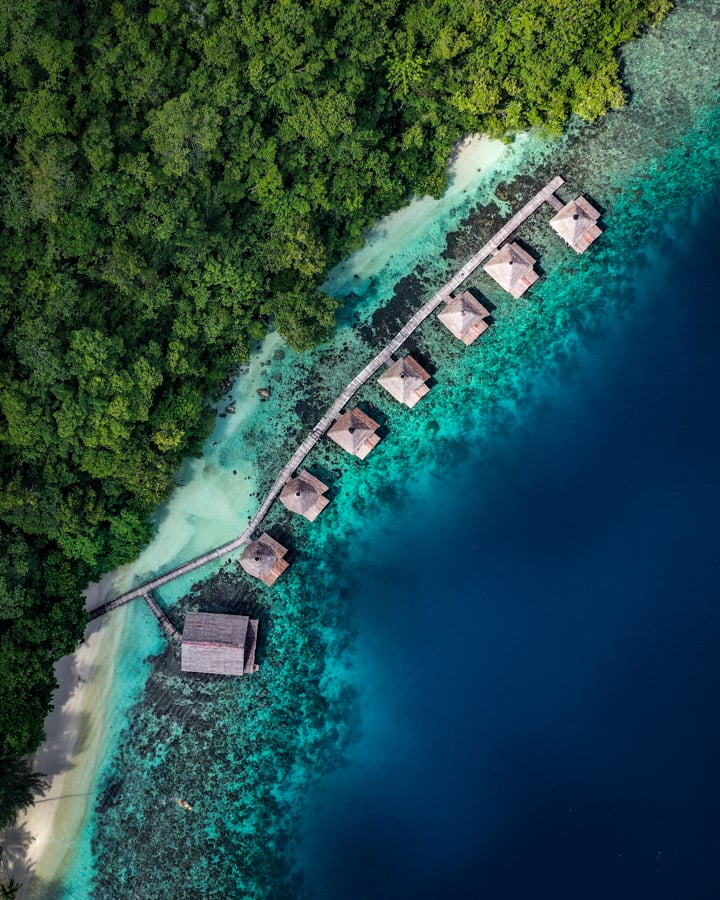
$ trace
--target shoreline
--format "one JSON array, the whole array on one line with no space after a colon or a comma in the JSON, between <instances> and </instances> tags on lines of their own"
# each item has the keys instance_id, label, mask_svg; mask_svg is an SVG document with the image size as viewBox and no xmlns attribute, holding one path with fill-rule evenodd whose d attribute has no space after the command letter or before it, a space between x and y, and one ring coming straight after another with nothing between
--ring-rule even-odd
<instances>
[{"instance_id":1,"label":"shoreline","mask_svg":"<svg viewBox=\"0 0 720 900\"><path fill-rule=\"evenodd\" d=\"M501 171L508 165L512 169L532 140L530 132L518 136L513 145L473 132L457 143L448 162L448 183L440 199L427 195L412 198L403 206L381 218L364 234L364 244L336 265L327 274L322 288L341 297L346 297L348 280L352 277L352 291L362 297L377 276L388 267L396 268L399 281L408 271L404 250L414 247L419 236L431 229L440 215L468 201L468 192L477 186L477 178ZM344 316L341 309L338 313L339 324Z\"/></svg>"},{"instance_id":2,"label":"shoreline","mask_svg":"<svg viewBox=\"0 0 720 900\"><path fill-rule=\"evenodd\" d=\"M83 640L75 652L56 662L55 675L58 685L53 694L53 709L45 721L46 739L33 756L33 769L47 775L51 783L48 792L20 815L14 827L5 830L6 858L11 873L22 885L18 900L41 900L43 887L69 872L78 838L89 817L96 794L95 787L109 746L108 737L118 714L109 701L115 686L120 652L131 610L127 607L88 624ZM158 550L166 559L182 553L198 536L180 527L170 527L174 512L178 520L197 497L203 471L212 461L215 445L234 432L260 403L256 390L269 356L276 348L277 338L268 337L251 361L247 372L236 380L231 389L239 412L229 420L218 416L214 430L207 439L202 458L185 460L183 471L193 475L156 510L157 531L151 543L135 561L108 574L85 590L87 611L94 609L141 574L153 570ZM246 471L244 479L236 479L240 505L248 504L254 484ZM149 628L158 629L153 618Z\"/></svg>"},{"instance_id":3,"label":"shoreline","mask_svg":"<svg viewBox=\"0 0 720 900\"><path fill-rule=\"evenodd\" d=\"M74 653L59 660L54 670L58 686L53 696L53 710L45 721L46 739L33 757L34 768L48 776L51 782L48 792L23 813L15 826L7 831L13 845L24 848L24 853L12 855L10 868L13 875L23 886L18 897L24 900L42 896L43 885L54 882L63 871L73 851L78 833L87 819L94 796L93 787L98 777L107 742L106 737L111 724L107 702L112 690L116 656L123 637L128 614L127 610L111 619L89 623L83 641ZM97 605L105 579L87 590L88 606Z\"/></svg>"}]
</instances>

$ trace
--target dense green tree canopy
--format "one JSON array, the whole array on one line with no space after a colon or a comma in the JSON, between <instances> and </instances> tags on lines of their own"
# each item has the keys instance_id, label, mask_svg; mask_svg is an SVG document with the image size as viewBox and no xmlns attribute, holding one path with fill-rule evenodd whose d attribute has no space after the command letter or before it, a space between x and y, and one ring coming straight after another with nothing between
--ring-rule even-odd
<instances>
[{"instance_id":1,"label":"dense green tree canopy","mask_svg":"<svg viewBox=\"0 0 720 900\"><path fill-rule=\"evenodd\" d=\"M167 494L182 457L197 450L212 418L207 404L233 362L243 358L271 321L294 348L308 348L331 333L336 301L318 289L328 266L355 247L368 224L415 193L440 193L452 143L471 130L502 134L534 126L556 133L571 112L592 119L623 102L616 48L667 12L669 0L118 0L5 0L0 6L0 460L0 531L0 748L25 753L37 746L53 686L52 663L80 640L85 622L80 591L92 579L133 557L150 536L149 513Z\"/></svg>"}]
</instances>

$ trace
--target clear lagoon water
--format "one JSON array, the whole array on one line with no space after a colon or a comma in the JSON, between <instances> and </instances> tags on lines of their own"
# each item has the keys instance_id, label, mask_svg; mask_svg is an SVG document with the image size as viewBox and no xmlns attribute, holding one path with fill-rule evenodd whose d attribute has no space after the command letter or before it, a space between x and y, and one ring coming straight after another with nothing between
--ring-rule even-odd
<instances>
[{"instance_id":1,"label":"clear lagoon water","mask_svg":"<svg viewBox=\"0 0 720 900\"><path fill-rule=\"evenodd\" d=\"M539 256L544 277L525 299L513 302L480 275L472 282L494 306L494 329L466 350L432 320L412 339L411 348L435 376L432 392L412 411L401 409L372 384L359 397L383 424L383 441L363 465L323 443L308 460L310 469L331 484L332 503L313 526L274 508L266 527L291 548L292 567L271 591L254 584L231 562L200 583L196 575L159 596L179 625L188 608L251 613L261 618L260 673L240 680L181 676L177 651L152 638L155 622L140 605L127 614L139 650L157 654L119 686L124 718L109 744L94 811L66 873L53 884L35 884L36 896L78 898L432 898L710 898L718 896L717 853L720 840L720 789L715 771L720 742L715 713L720 682L717 537L720 514L720 360L716 347L720 314L716 267L720 229L720 72L713 48L720 46L720 10L716 2L684 3L662 28L628 48L624 62L632 93L630 105L593 128L574 123L557 143L524 138L401 245L380 253L393 232L378 235L374 262L353 257L331 275L332 288L349 299L334 344L299 358L273 344L241 380L248 397L263 380L273 385L270 402L249 404L241 426L227 421L191 470L182 519L187 535L149 554L134 574L159 568L247 520L254 499L337 391L405 317L516 207L557 171L567 179L566 199L584 191L604 210L605 235L580 259L556 239L539 214L519 234ZM193 803L192 814L176 806L179 795Z\"/></svg>"}]
</instances>

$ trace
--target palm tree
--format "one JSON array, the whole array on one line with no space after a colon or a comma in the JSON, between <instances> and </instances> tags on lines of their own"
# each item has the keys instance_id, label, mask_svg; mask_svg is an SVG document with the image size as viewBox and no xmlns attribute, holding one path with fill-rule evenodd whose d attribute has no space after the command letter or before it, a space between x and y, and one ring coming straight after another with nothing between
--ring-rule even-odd
<instances>
[{"instance_id":1,"label":"palm tree","mask_svg":"<svg viewBox=\"0 0 720 900\"><path fill-rule=\"evenodd\" d=\"M15 900L22 885L22 883L18 882L10 875L8 882L0 883L0 900Z\"/></svg>"},{"instance_id":2,"label":"palm tree","mask_svg":"<svg viewBox=\"0 0 720 900\"><path fill-rule=\"evenodd\" d=\"M0 830L11 825L15 822L18 813L29 806L34 804L36 795L45 793L49 786L49 781L45 775L33 771L29 757L20 756L8 751L0 751Z\"/></svg>"},{"instance_id":3,"label":"palm tree","mask_svg":"<svg viewBox=\"0 0 720 900\"><path fill-rule=\"evenodd\" d=\"M15 900L22 885L23 884L18 882L10 874L8 870L7 865L3 857L3 848L0 846L0 863L2 863L2 873L0 873L0 877L7 880L0 881L0 900Z\"/></svg>"}]
</instances>

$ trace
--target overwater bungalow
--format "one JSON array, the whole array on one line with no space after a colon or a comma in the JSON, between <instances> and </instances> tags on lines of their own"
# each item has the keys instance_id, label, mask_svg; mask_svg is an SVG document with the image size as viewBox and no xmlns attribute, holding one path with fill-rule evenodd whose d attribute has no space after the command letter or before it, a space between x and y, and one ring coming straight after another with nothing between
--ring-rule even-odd
<instances>
[{"instance_id":1,"label":"overwater bungalow","mask_svg":"<svg viewBox=\"0 0 720 900\"><path fill-rule=\"evenodd\" d=\"M431 376L412 357L406 356L391 364L379 378L378 381L395 399L411 408L424 396L430 391L426 383Z\"/></svg>"},{"instance_id":2,"label":"overwater bungalow","mask_svg":"<svg viewBox=\"0 0 720 900\"><path fill-rule=\"evenodd\" d=\"M453 335L468 345L472 344L478 337L488 329L489 325L487 321L490 315L490 311L474 297L470 292L466 291L458 296L450 299L438 315L438 319L448 328Z\"/></svg>"},{"instance_id":3,"label":"overwater bungalow","mask_svg":"<svg viewBox=\"0 0 720 900\"><path fill-rule=\"evenodd\" d=\"M329 488L304 468L297 476L286 483L281 492L280 497L281 502L292 512L302 515L311 522L315 520L319 514L329 503L328 499L322 496Z\"/></svg>"},{"instance_id":4,"label":"overwater bungalow","mask_svg":"<svg viewBox=\"0 0 720 900\"><path fill-rule=\"evenodd\" d=\"M370 452L376 447L380 440L379 436L375 433L379 427L378 423L360 409L356 408L346 412L336 420L327 433L332 440L348 452L361 459L365 459Z\"/></svg>"},{"instance_id":5,"label":"overwater bungalow","mask_svg":"<svg viewBox=\"0 0 720 900\"><path fill-rule=\"evenodd\" d=\"M181 667L183 672L196 672L227 675L242 675L259 670L255 662L258 627L258 620L246 616L197 612L189 612L186 617L181 649Z\"/></svg>"},{"instance_id":6,"label":"overwater bungalow","mask_svg":"<svg viewBox=\"0 0 720 900\"><path fill-rule=\"evenodd\" d=\"M602 234L602 230L597 224L600 214L582 195L564 206L559 211L550 221L551 226L578 254L584 252L596 238Z\"/></svg>"},{"instance_id":7,"label":"overwater bungalow","mask_svg":"<svg viewBox=\"0 0 720 900\"><path fill-rule=\"evenodd\" d=\"M533 268L535 261L531 255L516 243L505 244L484 266L485 272L493 278L499 285L516 299L523 295L528 288L538 280L538 275Z\"/></svg>"},{"instance_id":8,"label":"overwater bungalow","mask_svg":"<svg viewBox=\"0 0 720 900\"><path fill-rule=\"evenodd\" d=\"M267 586L272 586L281 574L287 569L289 565L284 558L287 552L286 548L276 541L268 533L263 533L258 539L248 544L240 558L240 564L247 573L263 581Z\"/></svg>"}]
</instances>

